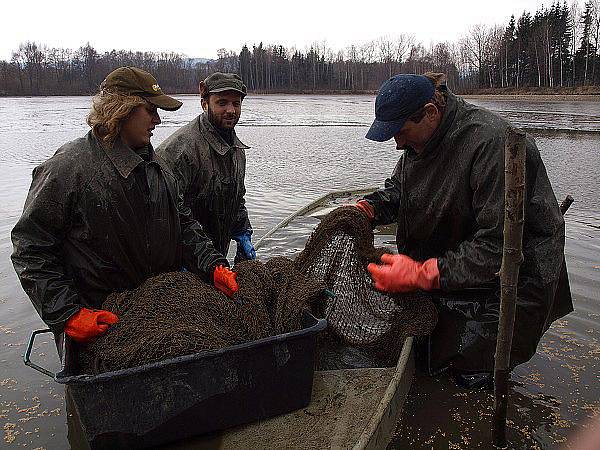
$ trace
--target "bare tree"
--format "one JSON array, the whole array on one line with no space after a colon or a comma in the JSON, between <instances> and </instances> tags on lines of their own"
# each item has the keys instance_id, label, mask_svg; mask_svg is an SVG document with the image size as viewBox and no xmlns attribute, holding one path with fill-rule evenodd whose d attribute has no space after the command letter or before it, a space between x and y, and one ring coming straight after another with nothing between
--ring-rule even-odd
<instances>
[{"instance_id":1,"label":"bare tree","mask_svg":"<svg viewBox=\"0 0 600 450\"><path fill-rule=\"evenodd\" d=\"M39 95L40 77L42 65L44 58L43 47L37 45L37 43L29 41L20 45L19 52L22 56L27 74L29 79L29 86L31 94Z\"/></svg>"},{"instance_id":2,"label":"bare tree","mask_svg":"<svg viewBox=\"0 0 600 450\"><path fill-rule=\"evenodd\" d=\"M402 63L406 54L407 54L414 44L415 40L414 35L407 34L401 33L396 37L395 42L395 53L396 59L398 63Z\"/></svg>"},{"instance_id":3,"label":"bare tree","mask_svg":"<svg viewBox=\"0 0 600 450\"><path fill-rule=\"evenodd\" d=\"M600 30L600 0L591 0L591 14L592 18L591 25L591 37L593 40L593 46L595 54L593 55L592 64L592 70L591 75L592 83L596 83L596 62L600 55L598 55L599 48Z\"/></svg>"},{"instance_id":4,"label":"bare tree","mask_svg":"<svg viewBox=\"0 0 600 450\"><path fill-rule=\"evenodd\" d=\"M492 63L494 50L499 47L499 34L497 30L498 27L490 28L479 24L470 28L468 32L460 41L461 51L463 59L473 71L477 72L478 76L479 85L492 87L492 80L488 73L486 78L486 70L489 72Z\"/></svg>"},{"instance_id":5,"label":"bare tree","mask_svg":"<svg viewBox=\"0 0 600 450\"><path fill-rule=\"evenodd\" d=\"M387 76L390 77L392 76L396 53L396 46L392 38L385 36L378 39L377 44L379 56L379 61L387 67Z\"/></svg>"},{"instance_id":6,"label":"bare tree","mask_svg":"<svg viewBox=\"0 0 600 450\"><path fill-rule=\"evenodd\" d=\"M23 71L25 67L25 54L21 45L18 50L12 53L11 62L17 70L17 74L19 79L20 92L18 92L22 94L24 92Z\"/></svg>"},{"instance_id":7,"label":"bare tree","mask_svg":"<svg viewBox=\"0 0 600 450\"><path fill-rule=\"evenodd\" d=\"M580 22L580 13L581 13L579 5L578 0L573 0L569 8L570 16L570 21L572 29L572 35L570 45L571 55L575 55L577 51L577 43L579 42L581 33L579 24ZM575 86L576 84L576 60L573 56L572 61L572 85Z\"/></svg>"}]
</instances>

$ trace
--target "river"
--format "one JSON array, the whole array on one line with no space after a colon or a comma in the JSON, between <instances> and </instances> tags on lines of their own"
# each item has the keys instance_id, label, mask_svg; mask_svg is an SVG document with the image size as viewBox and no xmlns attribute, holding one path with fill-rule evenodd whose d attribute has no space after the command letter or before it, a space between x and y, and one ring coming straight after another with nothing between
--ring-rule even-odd
<instances>
[{"instance_id":1,"label":"river","mask_svg":"<svg viewBox=\"0 0 600 450\"><path fill-rule=\"evenodd\" d=\"M513 100L476 97L472 102L493 109L535 137L557 197L574 196L575 202L565 217L567 229L566 257L576 311L554 324L544 337L534 358L512 372L509 436L516 447L557 448L573 428L600 409L600 202L598 174L600 167L600 103L598 99L584 100L524 98ZM252 148L247 151L247 203L256 239L290 213L328 191L382 185L385 178L391 174L399 155L392 142L376 143L363 138L373 117L374 96L331 96L253 95L246 97L237 131L241 140ZM19 284L9 259L12 250L10 231L19 217L30 184L32 168L52 155L61 144L87 133L85 120L90 104L90 97L44 97L36 98L0 98L0 423L4 432L0 446L56 449L68 447L63 388L51 379L23 365L21 357L31 330L45 328ZM491 401L490 393L474 393L456 388L447 380L419 378L412 388L394 447L470 448L487 443ZM197 114L201 103L196 95L177 96L185 105L177 112L162 112L162 123L155 131L154 146ZM52 370L59 368L52 341L43 338L31 357ZM268 259L269 255L259 253L259 258Z\"/></svg>"}]
</instances>

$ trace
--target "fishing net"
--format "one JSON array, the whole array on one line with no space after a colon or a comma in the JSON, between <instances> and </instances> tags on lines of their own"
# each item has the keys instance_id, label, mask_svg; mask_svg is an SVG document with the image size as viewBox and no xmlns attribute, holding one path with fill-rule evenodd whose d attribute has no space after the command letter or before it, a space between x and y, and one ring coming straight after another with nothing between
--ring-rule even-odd
<instances>
[{"instance_id":1,"label":"fishing net","mask_svg":"<svg viewBox=\"0 0 600 450\"><path fill-rule=\"evenodd\" d=\"M309 239L305 248L296 259L296 265L306 275L324 283L336 295L319 305L321 315L327 318L330 337L349 344L366 349L392 362L397 358L406 337L428 335L433 329L437 321L436 308L428 295L420 293L398 294L391 295L377 291L366 268L370 262L380 262L380 256L387 251L374 247L373 233L369 222L361 211L353 207L340 207L328 214L317 227Z\"/></svg>"},{"instance_id":2,"label":"fishing net","mask_svg":"<svg viewBox=\"0 0 600 450\"><path fill-rule=\"evenodd\" d=\"M282 333L301 329L303 313L322 298L324 286L319 282L302 274L289 259L279 257L270 260L264 264L258 261L244 261L235 265L239 290L232 300L190 272L172 272L159 275L148 280L136 289L109 295L101 307L116 314L120 319L118 323L110 327L108 332L80 350L80 358L83 373L96 374L145 364L179 356L217 349Z\"/></svg>"},{"instance_id":3,"label":"fishing net","mask_svg":"<svg viewBox=\"0 0 600 450\"><path fill-rule=\"evenodd\" d=\"M320 338L319 368L342 368L347 366L325 361L335 359L337 350L343 347L345 358L349 347L354 365L374 366L373 360L360 353L363 349L389 363L396 361L406 337L430 334L438 317L430 298L421 294L388 295L375 290L366 268L369 262L378 262L384 250L375 248L370 224L361 211L351 207L341 207L326 216L310 237L305 248L294 261L283 257L275 257L264 263L257 261L244 261L235 265L239 290L231 299L190 272L172 272L159 275L148 280L136 289L109 295L101 308L116 313L120 320L98 339L80 350L82 373L95 374L137 366L179 356L217 349L300 329L304 312L310 309L317 315L328 319L328 332ZM325 301L323 294L325 286L336 294Z\"/></svg>"}]
</instances>

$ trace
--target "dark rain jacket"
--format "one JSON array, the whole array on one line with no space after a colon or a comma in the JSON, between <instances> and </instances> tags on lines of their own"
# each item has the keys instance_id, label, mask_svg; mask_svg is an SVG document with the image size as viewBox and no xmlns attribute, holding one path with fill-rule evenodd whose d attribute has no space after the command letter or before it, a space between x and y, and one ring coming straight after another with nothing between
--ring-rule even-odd
<instances>
[{"instance_id":1,"label":"dark rain jacket","mask_svg":"<svg viewBox=\"0 0 600 450\"><path fill-rule=\"evenodd\" d=\"M66 320L82 306L99 309L108 293L136 288L151 276L185 267L208 281L216 264L227 264L226 259L218 253L183 203L182 197L178 193L175 178L167 165L148 148L147 161L119 141L111 148L104 148L91 130L87 135L62 146L53 157L34 169L32 184L20 219L12 231L13 250L12 261L23 287L43 320L56 332L60 332Z\"/></svg>"},{"instance_id":2,"label":"dark rain jacket","mask_svg":"<svg viewBox=\"0 0 600 450\"><path fill-rule=\"evenodd\" d=\"M440 323L432 337L438 332L437 360L441 366L453 357L464 370L488 370L492 367L499 306L499 280L497 276L502 261L504 209L504 143L508 122L492 112L470 104L446 90L447 105L439 126L421 154L409 149L402 155L390 179L385 181L385 188L365 197L375 208L375 224L397 223L397 250L421 261L434 257L438 258L441 290ZM520 268L517 319L513 349L513 365L526 361L533 355L540 338L552 321L573 310L564 259L565 225L538 150L533 140L528 137L526 149L526 204L523 244L524 261Z\"/></svg>"},{"instance_id":3,"label":"dark rain jacket","mask_svg":"<svg viewBox=\"0 0 600 450\"><path fill-rule=\"evenodd\" d=\"M178 180L180 188L184 195L185 205L191 209L193 217L198 220L218 251L226 255L232 238L242 232L252 230L245 204L245 187L244 183L246 162L245 149L250 148L245 145L233 133L233 145L227 144L208 120L207 114L203 113L168 137L157 149L158 154L169 164Z\"/></svg>"}]
</instances>

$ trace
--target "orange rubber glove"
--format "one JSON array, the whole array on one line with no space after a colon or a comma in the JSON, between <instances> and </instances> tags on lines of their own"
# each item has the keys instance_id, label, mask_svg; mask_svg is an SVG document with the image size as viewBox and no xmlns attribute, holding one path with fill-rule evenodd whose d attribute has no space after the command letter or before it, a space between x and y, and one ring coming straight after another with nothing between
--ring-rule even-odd
<instances>
[{"instance_id":1,"label":"orange rubber glove","mask_svg":"<svg viewBox=\"0 0 600 450\"><path fill-rule=\"evenodd\" d=\"M363 212L371 222L374 218L374 208L368 201L364 200L359 200L354 206Z\"/></svg>"},{"instance_id":2,"label":"orange rubber glove","mask_svg":"<svg viewBox=\"0 0 600 450\"><path fill-rule=\"evenodd\" d=\"M371 275L377 289L384 292L395 293L401 293L414 291L419 289L427 291L440 288L440 276L437 264L437 258L432 258L422 263L418 262L407 256L402 254L397 255L389 254L385 254L381 256L382 265L370 263L367 268Z\"/></svg>"},{"instance_id":3,"label":"orange rubber glove","mask_svg":"<svg viewBox=\"0 0 600 450\"><path fill-rule=\"evenodd\" d=\"M81 308L79 311L69 318L65 325L64 331L71 338L78 342L85 343L103 334L108 330L109 326L114 324L119 321L118 317L113 313L105 310L93 310L86 308Z\"/></svg>"},{"instance_id":4,"label":"orange rubber glove","mask_svg":"<svg viewBox=\"0 0 600 450\"><path fill-rule=\"evenodd\" d=\"M219 290L229 297L231 297L237 292L239 288L236 279L237 273L230 270L229 268L222 265L220 265L215 268L213 275L214 286Z\"/></svg>"}]
</instances>

